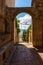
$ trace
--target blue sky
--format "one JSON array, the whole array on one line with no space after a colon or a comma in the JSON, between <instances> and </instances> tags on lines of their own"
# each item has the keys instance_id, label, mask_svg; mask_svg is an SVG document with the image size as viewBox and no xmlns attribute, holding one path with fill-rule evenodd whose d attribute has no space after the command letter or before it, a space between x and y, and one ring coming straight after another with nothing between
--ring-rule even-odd
<instances>
[{"instance_id":1,"label":"blue sky","mask_svg":"<svg viewBox=\"0 0 43 65\"><path fill-rule=\"evenodd\" d=\"M28 13L26 13L23 12L19 14L15 17L19 18L24 16Z\"/></svg>"},{"instance_id":2,"label":"blue sky","mask_svg":"<svg viewBox=\"0 0 43 65\"><path fill-rule=\"evenodd\" d=\"M20 29L23 30L28 28L29 26L29 25L25 25L26 21L28 23L26 24L30 23L29 24L32 22L30 18L30 17L29 13L28 16L26 12L23 12L19 14L15 17L21 20L20 21L21 23L20 24ZM32 0L15 0L15 7L31 7L31 4ZM22 23L24 23L24 25L21 24Z\"/></svg>"},{"instance_id":3,"label":"blue sky","mask_svg":"<svg viewBox=\"0 0 43 65\"><path fill-rule=\"evenodd\" d=\"M19 25L21 30L24 30L25 29L26 31L32 22L32 19L30 15L28 14L27 14L22 17L17 18L20 20L20 21ZM23 13L22 12L22 14L23 14Z\"/></svg>"},{"instance_id":4,"label":"blue sky","mask_svg":"<svg viewBox=\"0 0 43 65\"><path fill-rule=\"evenodd\" d=\"M31 7L31 4L32 0L15 0L15 7Z\"/></svg>"},{"instance_id":5,"label":"blue sky","mask_svg":"<svg viewBox=\"0 0 43 65\"><path fill-rule=\"evenodd\" d=\"M32 0L15 0L15 7L31 7L31 4ZM21 12L24 14L19 14L17 17L17 18L22 17L26 15L26 13Z\"/></svg>"}]
</instances>

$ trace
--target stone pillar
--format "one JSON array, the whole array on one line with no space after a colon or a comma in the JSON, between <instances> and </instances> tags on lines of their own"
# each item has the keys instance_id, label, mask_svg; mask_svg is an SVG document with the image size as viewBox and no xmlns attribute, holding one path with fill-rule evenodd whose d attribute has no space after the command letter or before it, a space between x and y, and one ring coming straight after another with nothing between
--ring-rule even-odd
<instances>
[{"instance_id":1,"label":"stone pillar","mask_svg":"<svg viewBox=\"0 0 43 65\"><path fill-rule=\"evenodd\" d=\"M30 30L29 33L29 42L33 43L32 42L32 30Z\"/></svg>"},{"instance_id":2,"label":"stone pillar","mask_svg":"<svg viewBox=\"0 0 43 65\"><path fill-rule=\"evenodd\" d=\"M38 47L36 46L42 47L42 21L39 20L41 19L37 19L33 18L33 46L34 46Z\"/></svg>"},{"instance_id":3,"label":"stone pillar","mask_svg":"<svg viewBox=\"0 0 43 65\"><path fill-rule=\"evenodd\" d=\"M43 1L41 0L33 0L33 6L32 4L33 10L32 8L33 13L32 17L33 15L33 45L37 47L38 46L42 47L43 42L42 44L43 40L42 42L43 38L42 40L43 36L43 32L42 29L43 31L43 26L42 21L43 23L42 17L43 19L42 15L43 17Z\"/></svg>"},{"instance_id":4,"label":"stone pillar","mask_svg":"<svg viewBox=\"0 0 43 65\"><path fill-rule=\"evenodd\" d=\"M18 38L16 26L16 21L14 19L14 43L18 43Z\"/></svg>"}]
</instances>

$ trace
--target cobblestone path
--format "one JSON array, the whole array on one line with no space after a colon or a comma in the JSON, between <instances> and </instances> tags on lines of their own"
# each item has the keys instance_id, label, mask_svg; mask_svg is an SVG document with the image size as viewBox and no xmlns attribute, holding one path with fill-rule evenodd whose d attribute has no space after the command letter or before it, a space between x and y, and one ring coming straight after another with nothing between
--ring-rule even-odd
<instances>
[{"instance_id":1,"label":"cobblestone path","mask_svg":"<svg viewBox=\"0 0 43 65\"><path fill-rule=\"evenodd\" d=\"M7 60L4 65L43 65L43 51L40 51L38 49L36 50L34 47L32 47L27 44L26 44L25 43L23 44L22 42L21 44L16 44L13 49L12 54L10 54L9 58ZM41 58L41 55L42 55L42 58ZM41 55L39 54L42 53ZM39 52L38 51L39 51Z\"/></svg>"}]
</instances>

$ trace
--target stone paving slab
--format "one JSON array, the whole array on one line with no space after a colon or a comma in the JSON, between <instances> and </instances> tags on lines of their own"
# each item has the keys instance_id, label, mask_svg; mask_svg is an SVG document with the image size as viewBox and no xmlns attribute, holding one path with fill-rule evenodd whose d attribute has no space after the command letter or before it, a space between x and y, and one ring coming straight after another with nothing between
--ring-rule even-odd
<instances>
[{"instance_id":1,"label":"stone paving slab","mask_svg":"<svg viewBox=\"0 0 43 65\"><path fill-rule=\"evenodd\" d=\"M10 58L10 62L8 61L7 60L8 64L3 64L6 65L43 65L43 60L40 56L37 51L34 47L30 47L25 44L24 45L22 44L18 44L14 46L13 50L13 54L11 60Z\"/></svg>"}]
</instances>

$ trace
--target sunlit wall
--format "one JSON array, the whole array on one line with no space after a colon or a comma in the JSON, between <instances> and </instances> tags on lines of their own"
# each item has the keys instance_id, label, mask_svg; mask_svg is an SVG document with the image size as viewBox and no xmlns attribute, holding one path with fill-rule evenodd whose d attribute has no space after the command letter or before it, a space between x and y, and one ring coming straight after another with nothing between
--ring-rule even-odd
<instances>
[{"instance_id":1,"label":"sunlit wall","mask_svg":"<svg viewBox=\"0 0 43 65\"><path fill-rule=\"evenodd\" d=\"M15 0L6 0L6 5L9 7L14 7L15 5Z\"/></svg>"}]
</instances>

